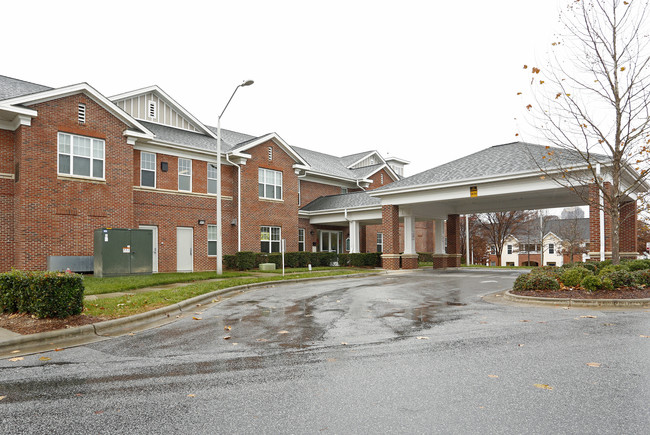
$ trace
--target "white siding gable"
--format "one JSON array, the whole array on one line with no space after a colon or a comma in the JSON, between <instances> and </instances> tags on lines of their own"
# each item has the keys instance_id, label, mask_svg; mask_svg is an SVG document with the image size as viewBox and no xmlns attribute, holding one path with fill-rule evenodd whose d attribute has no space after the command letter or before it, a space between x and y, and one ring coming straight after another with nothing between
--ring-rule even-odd
<instances>
[{"instance_id":1,"label":"white siding gable","mask_svg":"<svg viewBox=\"0 0 650 435\"><path fill-rule=\"evenodd\" d=\"M145 121L152 122L195 132L201 132L202 130L195 126L193 122L188 119L164 99L154 92L149 92L117 100L113 102L123 110L134 118ZM151 102L154 105L156 118L151 118Z\"/></svg>"}]
</instances>

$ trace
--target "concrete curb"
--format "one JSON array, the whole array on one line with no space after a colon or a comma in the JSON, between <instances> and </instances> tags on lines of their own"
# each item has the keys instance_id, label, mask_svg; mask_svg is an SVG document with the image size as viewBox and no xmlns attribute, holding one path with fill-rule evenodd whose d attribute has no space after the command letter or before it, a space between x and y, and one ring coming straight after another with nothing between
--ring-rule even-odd
<instances>
[{"instance_id":1,"label":"concrete curb","mask_svg":"<svg viewBox=\"0 0 650 435\"><path fill-rule=\"evenodd\" d=\"M540 305L564 307L594 307L631 308L645 308L650 307L650 299L584 299L556 298L525 296L513 294L508 290L503 295L503 299L513 302L524 303L534 305Z\"/></svg>"},{"instance_id":2,"label":"concrete curb","mask_svg":"<svg viewBox=\"0 0 650 435\"><path fill-rule=\"evenodd\" d=\"M298 282L304 282L334 279L364 277L395 273L383 270L374 272L343 275L260 282L236 286L218 290L194 297L169 306L130 316L77 327L21 336L1 341L0 346L0 359L53 350L60 347L69 347L87 344L163 325L177 320L177 316L196 310L197 305L211 304L215 298L234 293L242 293L251 289L271 287L281 284L290 284Z\"/></svg>"}]
</instances>

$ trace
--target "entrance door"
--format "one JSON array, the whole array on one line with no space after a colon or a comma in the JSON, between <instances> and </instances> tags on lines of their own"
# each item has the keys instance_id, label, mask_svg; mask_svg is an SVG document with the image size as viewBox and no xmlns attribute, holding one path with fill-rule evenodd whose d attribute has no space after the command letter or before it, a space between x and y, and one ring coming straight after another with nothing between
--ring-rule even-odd
<instances>
[{"instance_id":1,"label":"entrance door","mask_svg":"<svg viewBox=\"0 0 650 435\"><path fill-rule=\"evenodd\" d=\"M340 250L341 232L335 231L321 231L320 236L320 252L335 252L339 254Z\"/></svg>"},{"instance_id":2,"label":"entrance door","mask_svg":"<svg viewBox=\"0 0 650 435\"><path fill-rule=\"evenodd\" d=\"M139 228L142 229L151 230L153 235L152 246L152 273L158 273L158 227L156 226L144 225L140 225Z\"/></svg>"},{"instance_id":3,"label":"entrance door","mask_svg":"<svg viewBox=\"0 0 650 435\"><path fill-rule=\"evenodd\" d=\"M189 227L177 227L177 272L193 272L193 228Z\"/></svg>"}]
</instances>

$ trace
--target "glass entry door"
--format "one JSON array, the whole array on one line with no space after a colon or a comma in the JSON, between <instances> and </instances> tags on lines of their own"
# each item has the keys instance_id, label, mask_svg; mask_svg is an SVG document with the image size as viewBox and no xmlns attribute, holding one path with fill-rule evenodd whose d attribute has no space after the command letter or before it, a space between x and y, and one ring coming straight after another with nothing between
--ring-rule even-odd
<instances>
[{"instance_id":1,"label":"glass entry door","mask_svg":"<svg viewBox=\"0 0 650 435\"><path fill-rule=\"evenodd\" d=\"M339 253L341 250L341 241L342 233L338 231L320 231L320 252L334 252Z\"/></svg>"}]
</instances>

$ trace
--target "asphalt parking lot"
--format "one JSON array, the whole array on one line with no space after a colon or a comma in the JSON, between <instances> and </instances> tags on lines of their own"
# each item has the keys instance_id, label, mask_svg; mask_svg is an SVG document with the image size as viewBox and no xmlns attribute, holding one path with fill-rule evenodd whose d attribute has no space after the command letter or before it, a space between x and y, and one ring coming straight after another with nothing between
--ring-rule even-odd
<instances>
[{"instance_id":1,"label":"asphalt parking lot","mask_svg":"<svg viewBox=\"0 0 650 435\"><path fill-rule=\"evenodd\" d=\"M524 306L485 301L482 297L510 287L518 272L504 271L437 272L429 270L358 278L282 284L247 292L187 315L172 324L89 345L29 356L19 361L0 360L0 425L14 433L174 433L178 432L207 433L378 433L646 433L650 417L650 377L646 362L650 361L650 310L568 309Z\"/></svg>"}]
</instances>

